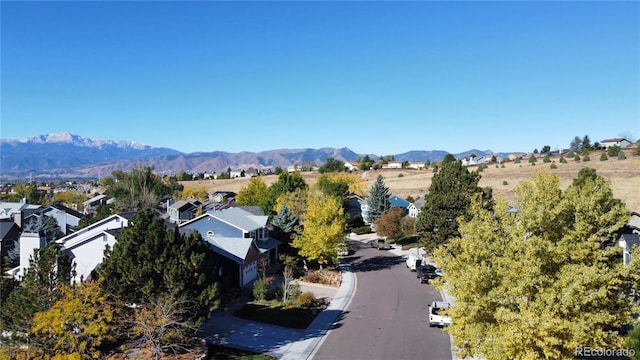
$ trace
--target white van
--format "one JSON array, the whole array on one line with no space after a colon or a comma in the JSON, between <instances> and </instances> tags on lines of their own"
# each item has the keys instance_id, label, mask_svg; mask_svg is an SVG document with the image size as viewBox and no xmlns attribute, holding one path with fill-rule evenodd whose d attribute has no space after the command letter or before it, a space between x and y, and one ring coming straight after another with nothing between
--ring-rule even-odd
<instances>
[{"instance_id":1,"label":"white van","mask_svg":"<svg viewBox=\"0 0 640 360\"><path fill-rule=\"evenodd\" d=\"M406 265L411 271L415 271L419 268L422 263L422 258L419 256L415 254L409 254L406 261Z\"/></svg>"}]
</instances>

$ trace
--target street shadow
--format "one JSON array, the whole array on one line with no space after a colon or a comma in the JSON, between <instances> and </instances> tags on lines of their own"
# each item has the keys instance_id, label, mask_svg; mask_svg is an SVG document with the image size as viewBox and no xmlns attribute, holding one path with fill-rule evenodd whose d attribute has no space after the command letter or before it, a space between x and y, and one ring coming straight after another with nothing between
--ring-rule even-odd
<instances>
[{"instance_id":1,"label":"street shadow","mask_svg":"<svg viewBox=\"0 0 640 360\"><path fill-rule=\"evenodd\" d=\"M392 267L405 262L405 259L401 256L375 256L377 257L368 258L361 261L355 261L350 264L354 272L363 272L378 271L388 269Z\"/></svg>"}]
</instances>

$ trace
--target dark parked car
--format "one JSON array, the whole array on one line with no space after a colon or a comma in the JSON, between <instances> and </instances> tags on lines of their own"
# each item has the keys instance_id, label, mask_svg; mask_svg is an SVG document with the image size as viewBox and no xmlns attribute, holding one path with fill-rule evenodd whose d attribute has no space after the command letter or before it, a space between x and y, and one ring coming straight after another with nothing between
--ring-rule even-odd
<instances>
[{"instance_id":1,"label":"dark parked car","mask_svg":"<svg viewBox=\"0 0 640 360\"><path fill-rule=\"evenodd\" d=\"M380 238L376 239L375 239L368 242L370 246L376 248L380 250L389 250L392 248L390 243L385 242L385 240Z\"/></svg>"},{"instance_id":2,"label":"dark parked car","mask_svg":"<svg viewBox=\"0 0 640 360\"><path fill-rule=\"evenodd\" d=\"M426 264L427 265L422 265L418 271L417 272L417 277L419 277L421 283L429 283L434 279L438 277L437 271L438 269L434 266Z\"/></svg>"}]
</instances>

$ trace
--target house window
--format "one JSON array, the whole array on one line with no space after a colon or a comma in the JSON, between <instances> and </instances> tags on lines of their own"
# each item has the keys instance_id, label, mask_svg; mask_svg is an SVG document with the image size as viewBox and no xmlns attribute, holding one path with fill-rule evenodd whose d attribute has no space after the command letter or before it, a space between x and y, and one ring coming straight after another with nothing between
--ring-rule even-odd
<instances>
[{"instance_id":1,"label":"house window","mask_svg":"<svg viewBox=\"0 0 640 360\"><path fill-rule=\"evenodd\" d=\"M623 260L623 264L625 265L629 265L631 261L631 253L628 251L624 251Z\"/></svg>"}]
</instances>

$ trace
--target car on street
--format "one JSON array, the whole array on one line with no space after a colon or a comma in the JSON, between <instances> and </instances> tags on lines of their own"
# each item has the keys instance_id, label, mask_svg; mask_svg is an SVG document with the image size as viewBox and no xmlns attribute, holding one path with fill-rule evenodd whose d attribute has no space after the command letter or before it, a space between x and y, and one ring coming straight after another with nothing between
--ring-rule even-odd
<instances>
[{"instance_id":1,"label":"car on street","mask_svg":"<svg viewBox=\"0 0 640 360\"><path fill-rule=\"evenodd\" d=\"M371 247L376 248L379 250L389 250L392 248L390 243L386 242L385 239L380 238L369 241L368 243Z\"/></svg>"},{"instance_id":2,"label":"car on street","mask_svg":"<svg viewBox=\"0 0 640 360\"><path fill-rule=\"evenodd\" d=\"M417 277L420 278L420 282L423 283L429 283L434 279L438 277L437 273L435 272L438 270L435 266L427 264L423 264L425 265L421 265L417 272Z\"/></svg>"},{"instance_id":3,"label":"car on street","mask_svg":"<svg viewBox=\"0 0 640 360\"><path fill-rule=\"evenodd\" d=\"M442 301L434 301L428 306L429 326L432 327L437 326L442 327L446 326L451 325L451 318L448 316L442 314L442 312L450 307L450 303Z\"/></svg>"}]
</instances>

